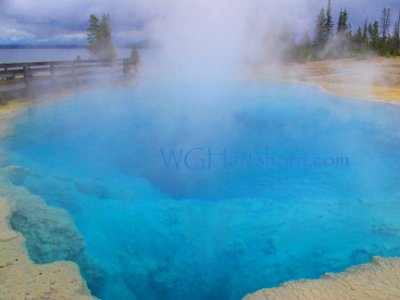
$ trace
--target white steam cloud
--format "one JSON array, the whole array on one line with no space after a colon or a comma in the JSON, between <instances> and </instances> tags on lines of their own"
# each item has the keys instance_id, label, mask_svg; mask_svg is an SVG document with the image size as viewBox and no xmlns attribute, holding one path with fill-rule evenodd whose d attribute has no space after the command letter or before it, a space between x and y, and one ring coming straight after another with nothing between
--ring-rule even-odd
<instances>
[{"instance_id":1,"label":"white steam cloud","mask_svg":"<svg viewBox=\"0 0 400 300\"><path fill-rule=\"evenodd\" d=\"M149 21L147 29L151 46L156 49L156 55L150 56L144 60L145 65L165 71L165 75L172 77L177 73L181 77L205 76L210 77L236 73L246 63L263 56L268 56L272 65L276 60L280 45L276 43L275 35L284 24L293 23L294 18L297 23L295 33L299 34L309 26L309 19L299 17L307 13L308 7L304 2L294 6L293 1L285 0L274 3L258 0L251 1L237 0L230 1L226 0L214 1L210 0L196 1L173 0L163 5L155 5L158 1L153 1L148 2L147 12L154 17Z\"/></svg>"}]
</instances>

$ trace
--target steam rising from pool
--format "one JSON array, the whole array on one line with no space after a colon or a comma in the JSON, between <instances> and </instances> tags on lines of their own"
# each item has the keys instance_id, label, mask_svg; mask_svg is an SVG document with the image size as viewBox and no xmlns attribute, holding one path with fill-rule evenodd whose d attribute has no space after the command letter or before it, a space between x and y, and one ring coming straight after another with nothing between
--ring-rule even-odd
<instances>
[{"instance_id":1,"label":"steam rising from pool","mask_svg":"<svg viewBox=\"0 0 400 300\"><path fill-rule=\"evenodd\" d=\"M145 16L146 24L141 33L149 39L150 47L141 53L141 67L134 86L82 92L62 100L44 103L28 108L15 119L16 134L4 144L10 165L22 167L9 180L42 197L50 205L64 208L71 216L85 240L86 248L76 231L73 239L65 232L46 230L46 226L25 233L31 258L41 263L69 258L77 262L94 295L105 300L148 299L173 299L210 300L239 299L247 293L261 288L276 286L284 281L301 278L315 278L326 272L340 271L348 266L369 261L373 255L399 256L400 172L400 110L397 106L345 100L323 94L314 88L280 84L237 81L252 66L261 64L274 79L284 66L280 56L287 42L276 39L285 23L296 23L295 38L311 27L304 15L310 13L313 2L285 0L274 3L270 1L209 0L197 1L176 0L170 1L135 1L135 9ZM53 235L63 248L61 252L40 251L41 234ZM132 6L123 0L115 8L111 18L132 18ZM357 68L366 74L365 85L375 81L378 68L363 68L360 62ZM10 221L16 227L24 221L15 216ZM65 16L65 10L53 9L57 16ZM84 11L83 20L94 11ZM340 67L339 72L350 72Z\"/></svg>"},{"instance_id":2,"label":"steam rising from pool","mask_svg":"<svg viewBox=\"0 0 400 300\"><path fill-rule=\"evenodd\" d=\"M103 299L237 299L256 289L273 286L290 279L318 277L325 272L341 271L348 266L369 261L372 255L399 256L399 186L400 110L397 106L353 101L326 95L311 87L243 82L205 80L201 83L179 84L172 82L142 83L133 87L80 93L62 100L44 103L28 108L15 119L16 134L5 144L10 163L25 168L24 176L12 179L14 184L21 185L44 198L48 204L68 210L88 245L77 261L94 294ZM42 262L58 259L53 256L40 258ZM28 243L39 242L28 236Z\"/></svg>"}]
</instances>

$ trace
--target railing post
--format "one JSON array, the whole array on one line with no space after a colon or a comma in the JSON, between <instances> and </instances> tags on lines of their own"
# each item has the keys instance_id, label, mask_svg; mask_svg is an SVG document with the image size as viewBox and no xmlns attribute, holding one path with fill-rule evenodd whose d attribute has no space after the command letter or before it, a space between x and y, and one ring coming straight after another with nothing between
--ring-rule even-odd
<instances>
[{"instance_id":1,"label":"railing post","mask_svg":"<svg viewBox=\"0 0 400 300\"><path fill-rule=\"evenodd\" d=\"M76 70L76 62L75 60L72 64L72 79L74 85L75 83L75 86L78 82Z\"/></svg>"},{"instance_id":2,"label":"railing post","mask_svg":"<svg viewBox=\"0 0 400 300\"><path fill-rule=\"evenodd\" d=\"M29 83L30 80L29 75L30 75L29 72L29 67L28 65L24 65L23 67L23 71L24 79L25 87L28 88L30 84Z\"/></svg>"},{"instance_id":3,"label":"railing post","mask_svg":"<svg viewBox=\"0 0 400 300\"><path fill-rule=\"evenodd\" d=\"M54 74L54 64L50 64L50 71L51 81L53 85L55 83Z\"/></svg>"},{"instance_id":4,"label":"railing post","mask_svg":"<svg viewBox=\"0 0 400 300\"><path fill-rule=\"evenodd\" d=\"M80 56L77 56L76 60L73 62L73 66L74 84L76 85L80 85L80 81L79 77L81 66L81 60Z\"/></svg>"},{"instance_id":5,"label":"railing post","mask_svg":"<svg viewBox=\"0 0 400 300\"><path fill-rule=\"evenodd\" d=\"M81 66L81 57L78 55L76 58L76 59L74 63L74 69L76 73L76 75L79 75Z\"/></svg>"},{"instance_id":6,"label":"railing post","mask_svg":"<svg viewBox=\"0 0 400 300\"><path fill-rule=\"evenodd\" d=\"M127 74L129 70L129 59L123 59L123 70L124 74Z\"/></svg>"}]
</instances>

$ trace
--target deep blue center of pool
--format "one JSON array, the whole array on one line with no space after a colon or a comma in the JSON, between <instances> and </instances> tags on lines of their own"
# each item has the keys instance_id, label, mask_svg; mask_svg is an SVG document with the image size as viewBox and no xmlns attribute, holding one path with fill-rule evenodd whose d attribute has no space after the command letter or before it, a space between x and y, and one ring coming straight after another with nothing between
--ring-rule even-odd
<instances>
[{"instance_id":1,"label":"deep blue center of pool","mask_svg":"<svg viewBox=\"0 0 400 300\"><path fill-rule=\"evenodd\" d=\"M369 261L373 255L400 256L400 106L344 99L325 94L312 87L242 82L222 84L205 83L180 85L172 83L142 84L108 90L84 92L60 100L46 102L26 109L15 120L16 134L5 143L10 162L28 169L36 174L22 183L30 191L43 197L48 204L64 208L69 212L86 241L85 254L103 271L95 276L79 263L93 293L105 300L148 299L239 299L247 293L292 279L317 277L326 272L340 271L349 266Z\"/></svg>"}]
</instances>

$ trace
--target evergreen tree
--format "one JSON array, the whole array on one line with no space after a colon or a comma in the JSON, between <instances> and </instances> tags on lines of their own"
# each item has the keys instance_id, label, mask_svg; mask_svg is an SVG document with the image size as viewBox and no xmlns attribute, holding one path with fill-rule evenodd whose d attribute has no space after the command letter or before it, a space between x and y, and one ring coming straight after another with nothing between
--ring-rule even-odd
<instances>
[{"instance_id":1,"label":"evergreen tree","mask_svg":"<svg viewBox=\"0 0 400 300\"><path fill-rule=\"evenodd\" d=\"M323 49L328 41L332 36L334 23L333 20L332 13L331 0L328 0L328 6L327 10L321 9L320 13L317 18L316 23L316 27L314 37L314 47L316 51Z\"/></svg>"},{"instance_id":2,"label":"evergreen tree","mask_svg":"<svg viewBox=\"0 0 400 300\"><path fill-rule=\"evenodd\" d=\"M353 36L352 35L352 26L353 25L349 24L347 26L347 31L345 33L346 38L350 40L351 40Z\"/></svg>"},{"instance_id":3,"label":"evergreen tree","mask_svg":"<svg viewBox=\"0 0 400 300\"><path fill-rule=\"evenodd\" d=\"M400 11L398 17L398 18L395 24L394 35L395 37L400 38Z\"/></svg>"},{"instance_id":4,"label":"evergreen tree","mask_svg":"<svg viewBox=\"0 0 400 300\"><path fill-rule=\"evenodd\" d=\"M325 26L325 35L326 35L325 39L327 40L332 36L334 23L332 15L332 9L331 0L328 0L328 5L326 13Z\"/></svg>"},{"instance_id":5,"label":"evergreen tree","mask_svg":"<svg viewBox=\"0 0 400 300\"><path fill-rule=\"evenodd\" d=\"M385 42L389 34L389 32L391 21L391 12L390 8L384 8L382 13L381 22L382 38Z\"/></svg>"},{"instance_id":6,"label":"evergreen tree","mask_svg":"<svg viewBox=\"0 0 400 300\"><path fill-rule=\"evenodd\" d=\"M134 45L131 49L130 58L132 62L135 66L139 64L139 58L140 60L139 55L138 48L135 46Z\"/></svg>"},{"instance_id":7,"label":"evergreen tree","mask_svg":"<svg viewBox=\"0 0 400 300\"><path fill-rule=\"evenodd\" d=\"M332 58L337 58L349 55L361 55L370 53L371 49L379 55L391 55L400 56L400 11L396 21L393 25L393 29L391 31L391 11L389 7L383 9L380 21L375 21L371 23L366 19L363 25L357 27L354 33L352 31L352 26L349 22L349 14L347 10L343 9L340 10L335 38L333 35L332 7L331 0L328 0L328 7L321 9L316 19L315 28L312 44L308 35L304 40L297 43L291 44L292 50L289 49L289 53L293 53L293 57L301 62L309 59ZM290 39L287 37L284 38L285 43L289 43ZM325 47L330 40L329 48Z\"/></svg>"},{"instance_id":8,"label":"evergreen tree","mask_svg":"<svg viewBox=\"0 0 400 300\"><path fill-rule=\"evenodd\" d=\"M380 49L380 44L379 29L379 25L378 21L376 21L372 24L373 25L369 24L368 29L370 44L371 48L377 51L381 50Z\"/></svg>"},{"instance_id":9,"label":"evergreen tree","mask_svg":"<svg viewBox=\"0 0 400 300\"><path fill-rule=\"evenodd\" d=\"M339 16L337 31L338 34L344 34L348 29L348 14L347 10L341 10Z\"/></svg>"},{"instance_id":10,"label":"evergreen tree","mask_svg":"<svg viewBox=\"0 0 400 300\"><path fill-rule=\"evenodd\" d=\"M361 26L359 26L353 39L356 44L361 44L363 41L363 30Z\"/></svg>"},{"instance_id":11,"label":"evergreen tree","mask_svg":"<svg viewBox=\"0 0 400 300\"><path fill-rule=\"evenodd\" d=\"M398 18L395 24L394 35L395 38L400 39L400 10L399 13Z\"/></svg>"},{"instance_id":12,"label":"evergreen tree","mask_svg":"<svg viewBox=\"0 0 400 300\"><path fill-rule=\"evenodd\" d=\"M364 36L364 31L362 27L360 25L352 39L353 45L353 51L357 52L356 53L356 54L362 52L366 49L368 45L366 40Z\"/></svg>"},{"instance_id":13,"label":"evergreen tree","mask_svg":"<svg viewBox=\"0 0 400 300\"><path fill-rule=\"evenodd\" d=\"M277 38L279 42L281 48L280 57L283 61L289 61L293 59L296 55L296 49L293 36L293 33L288 25L285 25L280 31L277 36Z\"/></svg>"},{"instance_id":14,"label":"evergreen tree","mask_svg":"<svg viewBox=\"0 0 400 300\"><path fill-rule=\"evenodd\" d=\"M363 40L364 42L368 42L368 20L366 19L364 24L363 33Z\"/></svg>"},{"instance_id":15,"label":"evergreen tree","mask_svg":"<svg viewBox=\"0 0 400 300\"><path fill-rule=\"evenodd\" d=\"M320 13L317 18L315 31L314 38L314 48L317 50L321 49L324 47L326 40L326 27L325 27L327 20L326 22L326 17L325 10L321 9Z\"/></svg>"},{"instance_id":16,"label":"evergreen tree","mask_svg":"<svg viewBox=\"0 0 400 300\"><path fill-rule=\"evenodd\" d=\"M100 24L100 58L103 59L115 59L116 55L116 51L112 41L110 23L110 17L108 14L104 14L102 17Z\"/></svg>"},{"instance_id":17,"label":"evergreen tree","mask_svg":"<svg viewBox=\"0 0 400 300\"><path fill-rule=\"evenodd\" d=\"M109 60L111 59L115 59L116 55L115 47L112 42L111 30L110 25L110 17L107 13L103 15L100 22L96 16L92 14L89 20L89 26L87 30L88 48L89 53L94 57L101 59L105 59Z\"/></svg>"},{"instance_id":18,"label":"evergreen tree","mask_svg":"<svg viewBox=\"0 0 400 300\"><path fill-rule=\"evenodd\" d=\"M393 36L389 38L389 50L390 54L396 56L400 55L400 11L396 22L395 23Z\"/></svg>"},{"instance_id":19,"label":"evergreen tree","mask_svg":"<svg viewBox=\"0 0 400 300\"><path fill-rule=\"evenodd\" d=\"M299 45L296 45L296 47L295 54L293 58L298 61L303 62L307 61L311 59L312 59L312 44L310 36L307 31Z\"/></svg>"},{"instance_id":20,"label":"evergreen tree","mask_svg":"<svg viewBox=\"0 0 400 300\"><path fill-rule=\"evenodd\" d=\"M87 29L87 34L88 46L87 48L90 54L90 55L95 57L98 55L99 49L99 44L98 46L99 38L99 28L100 28L98 19L93 13L90 17L89 21L89 25Z\"/></svg>"},{"instance_id":21,"label":"evergreen tree","mask_svg":"<svg viewBox=\"0 0 400 300\"><path fill-rule=\"evenodd\" d=\"M310 36L308 32L307 31L304 35L303 39L303 43L305 47L307 50L311 50L311 47L312 45Z\"/></svg>"}]
</instances>

